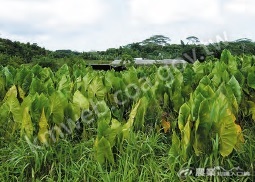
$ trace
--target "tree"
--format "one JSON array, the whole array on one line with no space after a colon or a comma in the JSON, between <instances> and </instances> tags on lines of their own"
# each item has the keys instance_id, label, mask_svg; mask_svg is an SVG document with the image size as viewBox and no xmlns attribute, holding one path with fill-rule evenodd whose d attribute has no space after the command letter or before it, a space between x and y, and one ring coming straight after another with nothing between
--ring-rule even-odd
<instances>
[{"instance_id":1,"label":"tree","mask_svg":"<svg viewBox=\"0 0 255 182\"><path fill-rule=\"evenodd\" d=\"M148 45L150 44L164 46L169 45L169 43L171 40L171 39L165 36L161 35L156 35L152 36L150 38L146 39L140 43L143 45Z\"/></svg>"},{"instance_id":2,"label":"tree","mask_svg":"<svg viewBox=\"0 0 255 182\"><path fill-rule=\"evenodd\" d=\"M122 65L126 64L124 65L133 65L135 63L134 59L131 55L125 54L123 54L121 58L121 60L120 64Z\"/></svg>"},{"instance_id":3,"label":"tree","mask_svg":"<svg viewBox=\"0 0 255 182\"><path fill-rule=\"evenodd\" d=\"M197 37L193 36L190 36L185 39L188 40L187 44L189 44L191 42L193 44L199 43L200 41Z\"/></svg>"},{"instance_id":4,"label":"tree","mask_svg":"<svg viewBox=\"0 0 255 182\"><path fill-rule=\"evenodd\" d=\"M252 42L252 40L248 38L241 38L234 41L239 43L242 42L250 42L248 43Z\"/></svg>"}]
</instances>

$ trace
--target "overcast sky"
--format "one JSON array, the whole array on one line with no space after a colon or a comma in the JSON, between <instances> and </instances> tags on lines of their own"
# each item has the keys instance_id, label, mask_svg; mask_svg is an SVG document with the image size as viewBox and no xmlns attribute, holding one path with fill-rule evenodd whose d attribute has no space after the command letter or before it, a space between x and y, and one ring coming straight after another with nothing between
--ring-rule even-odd
<instances>
[{"instance_id":1,"label":"overcast sky","mask_svg":"<svg viewBox=\"0 0 255 182\"><path fill-rule=\"evenodd\" d=\"M246 37L255 40L255 0L0 0L0 37L25 42L38 43L38 45L50 50L63 49L69 49L79 51L102 50L112 47L118 47L129 43L142 41L152 35L161 34L169 37L173 43L179 43L181 39L183 40L192 35L196 36L203 42L216 41L216 37L221 37L222 39L233 40Z\"/></svg>"}]
</instances>

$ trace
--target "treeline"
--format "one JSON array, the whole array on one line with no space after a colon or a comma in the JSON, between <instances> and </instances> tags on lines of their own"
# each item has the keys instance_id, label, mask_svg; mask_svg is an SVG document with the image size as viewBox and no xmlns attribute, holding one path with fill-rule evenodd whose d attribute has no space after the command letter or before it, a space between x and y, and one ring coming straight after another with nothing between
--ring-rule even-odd
<instances>
[{"instance_id":1,"label":"treeline","mask_svg":"<svg viewBox=\"0 0 255 182\"><path fill-rule=\"evenodd\" d=\"M126 59L140 58L157 60L178 58L183 59L189 62L193 62L196 60L204 61L208 57L220 58L221 53L224 49L228 49L233 55L243 55L241 54L255 55L255 43L251 40L245 38L230 42L223 41L216 43L212 43L205 45L200 43L199 39L197 37L193 36L188 37L185 41L181 40L180 44L171 44L170 38L160 35L155 35L141 42L132 43L118 48L110 48L105 51L100 51L80 52L69 50L63 50L51 51L41 47L34 43L23 43L0 38L0 65L4 66L9 65L17 67L22 64L38 64L44 67L49 67L56 69L64 63L71 64L77 61L84 61L87 63L94 63L109 62L117 59L121 60Z\"/></svg>"}]
</instances>

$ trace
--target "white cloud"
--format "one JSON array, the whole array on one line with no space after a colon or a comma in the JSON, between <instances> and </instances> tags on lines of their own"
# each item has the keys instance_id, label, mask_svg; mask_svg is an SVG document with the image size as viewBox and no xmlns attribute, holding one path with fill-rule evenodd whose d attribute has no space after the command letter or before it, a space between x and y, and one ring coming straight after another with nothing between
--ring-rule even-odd
<instances>
[{"instance_id":1,"label":"white cloud","mask_svg":"<svg viewBox=\"0 0 255 182\"><path fill-rule=\"evenodd\" d=\"M255 4L254 0L234 0L230 1L226 1L226 3L224 3L224 9L227 13L228 12L236 14L249 15L255 15L255 11L254 10Z\"/></svg>"},{"instance_id":2,"label":"white cloud","mask_svg":"<svg viewBox=\"0 0 255 182\"><path fill-rule=\"evenodd\" d=\"M243 37L255 39L254 33L255 27L252 23L254 18L255 12L253 9L255 6L255 0L128 0L124 1L116 0L25 0L0 0L0 37L8 38L12 40L17 40L23 42L32 42L51 50L62 49L69 49L82 51L95 50L103 50L112 47L118 47L129 43L141 41L152 35L159 34L165 35L171 38L173 43L179 43L181 38L183 40L188 36L192 35L196 36L201 40L206 41L210 39L215 40L215 35L222 35L225 30L230 40L234 40Z\"/></svg>"},{"instance_id":3,"label":"white cloud","mask_svg":"<svg viewBox=\"0 0 255 182\"><path fill-rule=\"evenodd\" d=\"M23 1L19 0L10 0L1 2L0 13L0 20L4 20L17 23L29 23L35 26L42 28L46 27L49 28L57 28L61 31L61 28L71 29L77 27L81 25L94 24L102 19L107 10L107 5L101 0L50 0L39 0L35 1L27 0Z\"/></svg>"},{"instance_id":4,"label":"white cloud","mask_svg":"<svg viewBox=\"0 0 255 182\"><path fill-rule=\"evenodd\" d=\"M170 0L130 0L130 4L132 20L135 23L140 23L145 22L149 24L165 24L178 22L183 21L205 21L218 22L220 18L219 7L218 1L212 0L180 0L176 1Z\"/></svg>"}]
</instances>

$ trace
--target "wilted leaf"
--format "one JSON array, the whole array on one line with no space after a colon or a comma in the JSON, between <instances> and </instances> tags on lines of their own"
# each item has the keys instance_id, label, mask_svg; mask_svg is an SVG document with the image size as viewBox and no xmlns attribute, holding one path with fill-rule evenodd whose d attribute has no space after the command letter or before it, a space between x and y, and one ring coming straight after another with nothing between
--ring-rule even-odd
<instances>
[{"instance_id":1,"label":"wilted leaf","mask_svg":"<svg viewBox=\"0 0 255 182\"><path fill-rule=\"evenodd\" d=\"M163 119L161 122L161 124L164 130L164 133L167 133L170 129L170 122L166 121L168 120Z\"/></svg>"}]
</instances>

